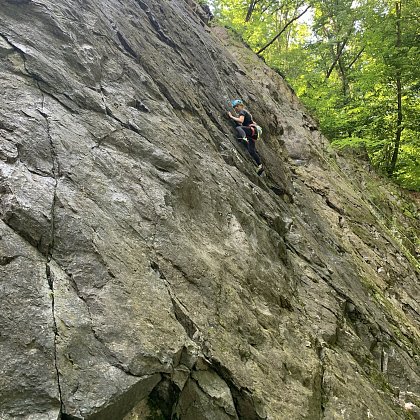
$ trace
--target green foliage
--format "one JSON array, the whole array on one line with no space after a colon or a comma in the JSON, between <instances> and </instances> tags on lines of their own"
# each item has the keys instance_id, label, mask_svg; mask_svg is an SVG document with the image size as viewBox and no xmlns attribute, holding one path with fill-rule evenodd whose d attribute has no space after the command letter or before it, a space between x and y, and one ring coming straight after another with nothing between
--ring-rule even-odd
<instances>
[{"instance_id":1,"label":"green foliage","mask_svg":"<svg viewBox=\"0 0 420 420\"><path fill-rule=\"evenodd\" d=\"M376 168L410 190L420 191L420 35L418 23L420 12L420 0L315 0L309 1L275 0L214 0L215 14L220 23L234 29L256 52L283 30L281 36L262 53L266 62L286 77L300 98L318 120L322 131L331 140L334 147L363 147ZM307 19L292 20L310 4L312 9L306 13ZM254 6L249 22L245 21L251 2Z\"/></svg>"}]
</instances>

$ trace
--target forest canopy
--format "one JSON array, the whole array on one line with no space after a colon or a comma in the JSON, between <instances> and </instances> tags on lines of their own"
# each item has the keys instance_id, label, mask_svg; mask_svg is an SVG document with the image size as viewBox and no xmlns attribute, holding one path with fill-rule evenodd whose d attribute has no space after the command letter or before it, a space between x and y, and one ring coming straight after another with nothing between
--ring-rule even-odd
<instances>
[{"instance_id":1,"label":"forest canopy","mask_svg":"<svg viewBox=\"0 0 420 420\"><path fill-rule=\"evenodd\" d=\"M318 120L322 131L336 148L357 148L367 157L375 168L407 189L420 191L420 0L213 0L211 4L217 21L240 35L248 45L272 67L282 74L306 106Z\"/></svg>"}]
</instances>

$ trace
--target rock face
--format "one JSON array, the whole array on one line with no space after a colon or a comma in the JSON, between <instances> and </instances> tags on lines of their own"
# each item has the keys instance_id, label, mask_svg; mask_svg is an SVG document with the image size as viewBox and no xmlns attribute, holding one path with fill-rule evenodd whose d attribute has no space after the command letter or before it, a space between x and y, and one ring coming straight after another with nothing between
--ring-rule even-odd
<instances>
[{"instance_id":1,"label":"rock face","mask_svg":"<svg viewBox=\"0 0 420 420\"><path fill-rule=\"evenodd\" d=\"M316 126L282 79L223 29L206 27L206 15L193 1L109 0L98 1L0 0L0 55L2 99L0 103L0 360L0 419L219 419L390 419L419 418L420 365L418 240L418 209L391 185L383 186L360 160L332 153ZM259 178L248 154L237 142L226 116L227 100L242 96L265 131L257 146L267 169Z\"/></svg>"}]
</instances>

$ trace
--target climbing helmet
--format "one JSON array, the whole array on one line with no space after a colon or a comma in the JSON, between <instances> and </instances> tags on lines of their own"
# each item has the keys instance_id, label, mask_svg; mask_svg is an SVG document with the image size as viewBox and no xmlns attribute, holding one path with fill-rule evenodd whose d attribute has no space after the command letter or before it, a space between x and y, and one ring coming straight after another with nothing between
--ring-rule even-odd
<instances>
[{"instance_id":1,"label":"climbing helmet","mask_svg":"<svg viewBox=\"0 0 420 420\"><path fill-rule=\"evenodd\" d=\"M231 101L232 107L236 107L235 106L243 104L243 101L240 99L236 99Z\"/></svg>"}]
</instances>

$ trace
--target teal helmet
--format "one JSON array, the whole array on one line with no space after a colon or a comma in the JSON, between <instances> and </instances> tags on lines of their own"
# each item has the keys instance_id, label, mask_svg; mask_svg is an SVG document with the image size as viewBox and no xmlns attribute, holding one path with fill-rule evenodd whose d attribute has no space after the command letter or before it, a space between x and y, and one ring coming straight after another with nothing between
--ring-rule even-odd
<instances>
[{"instance_id":1,"label":"teal helmet","mask_svg":"<svg viewBox=\"0 0 420 420\"><path fill-rule=\"evenodd\" d=\"M243 103L244 102L240 99L235 99L237 100L232 100L231 103L232 107L234 107L238 105L242 105Z\"/></svg>"}]
</instances>

